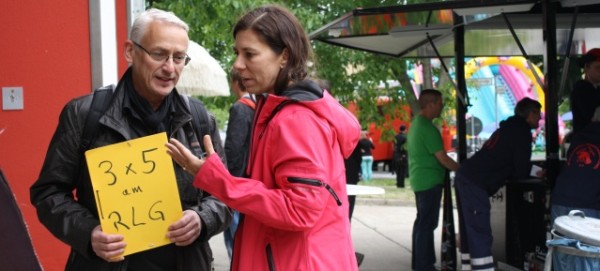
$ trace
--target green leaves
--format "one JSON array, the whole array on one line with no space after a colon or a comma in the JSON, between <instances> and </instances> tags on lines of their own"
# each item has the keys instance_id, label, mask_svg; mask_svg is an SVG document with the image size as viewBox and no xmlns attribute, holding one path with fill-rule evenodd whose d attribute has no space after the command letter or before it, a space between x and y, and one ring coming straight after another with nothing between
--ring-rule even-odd
<instances>
[{"instance_id":1,"label":"green leaves","mask_svg":"<svg viewBox=\"0 0 600 271\"><path fill-rule=\"evenodd\" d=\"M410 83L406 74L406 62L398 59L334 46L312 40L316 61L311 73L314 77L329 80L332 86L332 91L343 105L354 101L360 108L357 116L365 128L372 121L379 127L383 127L386 115L395 115L394 111L414 97ZM230 71L234 60L232 29L238 18L252 8L269 3L279 4L291 10L298 18L308 34L315 30L358 7L388 6L398 4L406 4L407 1L383 1L361 0L357 1L337 0L278 0L274 1L254 0L148 0L149 6L172 11L190 25L190 39L205 47L213 57L217 59L225 71ZM209 109L227 112L235 98L206 98L202 98ZM390 102L384 106L378 106L378 99L382 96L387 96ZM395 81L401 81L401 87L385 86L385 82ZM228 115L224 114L224 120L218 119L221 124L226 121ZM384 88L378 88L380 84L384 84Z\"/></svg>"}]
</instances>

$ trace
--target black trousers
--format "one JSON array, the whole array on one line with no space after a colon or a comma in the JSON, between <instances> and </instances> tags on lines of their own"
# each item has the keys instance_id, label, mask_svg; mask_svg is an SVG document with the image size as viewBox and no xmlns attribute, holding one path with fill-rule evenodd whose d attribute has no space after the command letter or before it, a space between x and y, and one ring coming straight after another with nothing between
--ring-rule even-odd
<instances>
[{"instance_id":1,"label":"black trousers","mask_svg":"<svg viewBox=\"0 0 600 271\"><path fill-rule=\"evenodd\" d=\"M408 174L408 164L406 160L407 159L395 159L394 163L395 163L396 182L396 186L400 188L406 187L405 186L405 178L407 178Z\"/></svg>"}]
</instances>

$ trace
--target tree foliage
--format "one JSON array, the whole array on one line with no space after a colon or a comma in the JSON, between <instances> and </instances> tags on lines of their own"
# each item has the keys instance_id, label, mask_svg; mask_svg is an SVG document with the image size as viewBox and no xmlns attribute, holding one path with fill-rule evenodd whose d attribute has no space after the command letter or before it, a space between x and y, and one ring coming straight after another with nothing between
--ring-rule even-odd
<instances>
[{"instance_id":1,"label":"tree foliage","mask_svg":"<svg viewBox=\"0 0 600 271\"><path fill-rule=\"evenodd\" d=\"M316 41L312 41L316 62L313 68L314 77L328 80L331 84L334 95L343 104L356 103L360 109L358 115L359 120L365 129L370 122L382 126L385 120L384 115L388 114L402 117L398 112L399 106L414 98L409 79L406 73L406 62L399 59L330 45ZM212 56L218 60L226 71L230 70L234 61L232 28L239 17L248 10L267 3L275 3L288 8L296 15L308 34L358 7L369 7L405 4L418 1L361 0L357 1L337 0L281 0L275 1L253 0L156 0L148 2L150 6L172 11L190 25L190 38L206 48ZM201 97L211 110L227 110L234 98L215 98ZM378 106L379 96L388 96L392 102ZM391 87L386 83L394 80L399 81L402 87ZM350 74L346 70L353 68L354 72Z\"/></svg>"}]
</instances>

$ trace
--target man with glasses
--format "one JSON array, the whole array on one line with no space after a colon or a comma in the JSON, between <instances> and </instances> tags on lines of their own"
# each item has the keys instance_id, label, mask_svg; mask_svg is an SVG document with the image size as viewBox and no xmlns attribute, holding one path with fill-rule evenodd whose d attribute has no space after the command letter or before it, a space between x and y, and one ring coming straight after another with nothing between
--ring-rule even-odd
<instances>
[{"instance_id":1,"label":"man with glasses","mask_svg":"<svg viewBox=\"0 0 600 271\"><path fill-rule=\"evenodd\" d=\"M145 52L152 58L156 61L160 62L167 61L172 56L167 53L163 52L150 52L142 46L136 42L132 41L133 44L144 51ZM181 65L183 62L183 65L187 65L191 59L188 55L184 53L180 53L177 55L173 55L172 58L173 62L177 65Z\"/></svg>"},{"instance_id":2,"label":"man with glasses","mask_svg":"<svg viewBox=\"0 0 600 271\"><path fill-rule=\"evenodd\" d=\"M61 112L58 126L49 147L45 162L38 179L31 187L31 202L36 207L40 221L58 238L69 245L72 249L65 270L211 270L212 253L208 241L213 236L223 231L228 226L232 213L224 204L208 194L192 186L193 176L187 174L183 168L175 165L175 174L183 211L181 218L166 229L166 236L174 243L122 257L127 241L119 234L108 234L102 231L87 167L82 146L82 137L92 102L93 94L71 100ZM183 69L190 59L186 53L189 41L187 24L171 13L155 9L150 9L142 13L133 24L129 39L125 44L125 56L130 66L118 83L110 99L110 104L106 107L98 121L97 131L89 149L163 132L172 138L176 138L189 147L203 137L193 128L203 121L220 156L225 157L213 115L207 114L204 120L191 113L190 107L204 108L197 99L183 97L177 93L175 86Z\"/></svg>"}]
</instances>

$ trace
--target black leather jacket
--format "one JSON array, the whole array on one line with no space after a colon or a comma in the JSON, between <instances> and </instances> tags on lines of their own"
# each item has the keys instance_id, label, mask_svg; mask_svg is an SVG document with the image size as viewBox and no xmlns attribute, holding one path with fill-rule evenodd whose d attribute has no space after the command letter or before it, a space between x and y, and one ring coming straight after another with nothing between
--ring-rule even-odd
<instances>
[{"instance_id":1,"label":"black leather jacket","mask_svg":"<svg viewBox=\"0 0 600 271\"><path fill-rule=\"evenodd\" d=\"M81 135L92 100L92 95L88 95L71 100L61 112L58 126L51 141L40 176L30 189L30 200L37 210L38 218L49 230L54 235L72 248L65 270L127 270L127 260L116 263L108 263L95 255L91 248L91 232L99 223L95 200L84 157L81 148ZM184 210L190 209L196 211L202 220L203 225L200 237L190 245L177 248L177 270L211 271L212 253L207 241L213 236L223 231L229 224L231 217L231 210L215 198L192 186L193 176L186 173L175 163L175 172L182 206ZM106 112L99 120L101 124L92 148L133 139L133 134L129 126L130 119L123 112L124 88L120 84L113 95L114 98ZM192 120L192 116L181 96L177 95L174 104L175 111L172 122L171 137L176 138L189 147L189 141L186 137L182 127ZM211 114L209 127L214 147L220 157L225 157L219 133L213 116ZM189 103L200 101L190 98ZM72 194L76 189L76 199Z\"/></svg>"}]
</instances>

